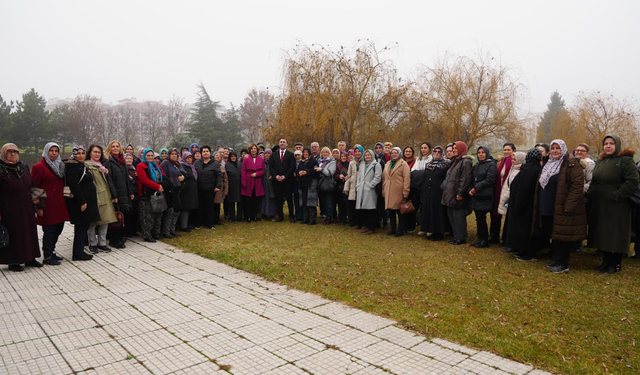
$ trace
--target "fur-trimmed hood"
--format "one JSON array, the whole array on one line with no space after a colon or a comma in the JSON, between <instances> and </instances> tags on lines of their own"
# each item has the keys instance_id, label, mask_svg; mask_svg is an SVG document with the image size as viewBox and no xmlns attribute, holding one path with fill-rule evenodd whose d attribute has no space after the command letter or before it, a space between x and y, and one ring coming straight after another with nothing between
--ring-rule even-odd
<instances>
[{"instance_id":1,"label":"fur-trimmed hood","mask_svg":"<svg viewBox=\"0 0 640 375\"><path fill-rule=\"evenodd\" d=\"M631 149L624 149L617 154L618 157L628 156L633 158L634 154L637 152ZM600 160L604 159L606 155L605 155L604 151L600 153L599 158Z\"/></svg>"}]
</instances>

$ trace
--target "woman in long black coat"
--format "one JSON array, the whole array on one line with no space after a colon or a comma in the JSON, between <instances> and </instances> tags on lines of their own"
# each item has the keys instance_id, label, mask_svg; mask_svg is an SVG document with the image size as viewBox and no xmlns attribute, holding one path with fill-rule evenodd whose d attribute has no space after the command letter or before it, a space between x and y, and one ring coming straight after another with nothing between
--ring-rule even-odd
<instances>
[{"instance_id":1,"label":"woman in long black coat","mask_svg":"<svg viewBox=\"0 0 640 375\"><path fill-rule=\"evenodd\" d=\"M495 183L497 176L497 166L495 161L490 154L490 150L486 147L480 146L477 150L478 163L473 166L473 178L472 187L468 194L471 196L471 209L475 212L477 227L478 240L472 246L479 248L485 248L489 247L489 230L486 219L486 216L492 211L495 192Z\"/></svg>"},{"instance_id":2,"label":"woman in long black coat","mask_svg":"<svg viewBox=\"0 0 640 375\"><path fill-rule=\"evenodd\" d=\"M527 153L525 162L521 167L520 171L513 180L509 188L510 192L507 215L508 224L505 227L507 231L506 240L506 246L511 248L518 252L517 259L523 261L535 261L537 246L538 241L534 241L531 234L532 233L533 211L534 206L535 190L542 167L540 163L542 155L538 148L532 148Z\"/></svg>"},{"instance_id":3,"label":"woman in long black coat","mask_svg":"<svg viewBox=\"0 0 640 375\"><path fill-rule=\"evenodd\" d=\"M127 215L131 210L131 203L133 196L133 191L130 184L124 156L124 151L119 141L111 141L105 150L105 160L104 167L108 169L117 194L117 210ZM109 227L107 235L111 247L118 249L126 248L125 244L124 229Z\"/></svg>"},{"instance_id":4,"label":"woman in long black coat","mask_svg":"<svg viewBox=\"0 0 640 375\"><path fill-rule=\"evenodd\" d=\"M441 186L446 176L447 171L451 165L450 161L444 159L443 155L444 151L443 146L436 146L433 150L433 159L425 167L421 190L421 211L422 221L421 219L422 230L426 233L432 233L431 236L425 237L433 241L443 240L445 231L444 222L447 215L445 207L441 204L443 192Z\"/></svg>"},{"instance_id":5,"label":"woman in long black coat","mask_svg":"<svg viewBox=\"0 0 640 375\"><path fill-rule=\"evenodd\" d=\"M66 198L66 204L71 223L74 225L73 260L88 260L92 259L92 255L84 253L84 245L87 239L87 233L91 223L98 222L101 220L98 208L98 202L96 190L92 175L86 168L84 163L86 156L86 152L83 146L75 146L72 152L72 156L65 164L65 171L66 181L73 196L72 198Z\"/></svg>"},{"instance_id":6,"label":"woman in long black coat","mask_svg":"<svg viewBox=\"0 0 640 375\"><path fill-rule=\"evenodd\" d=\"M182 232L192 232L188 225L189 221L190 213L198 209L198 181L197 183L198 175L194 163L194 158L190 152L182 152L180 163L184 168L184 178L184 189L182 193L181 205L182 205L177 226Z\"/></svg>"},{"instance_id":7,"label":"woman in long black coat","mask_svg":"<svg viewBox=\"0 0 640 375\"><path fill-rule=\"evenodd\" d=\"M242 164L235 152L230 152L228 161L225 165L225 167L228 179L228 193L224 201L225 209L229 208L230 220L232 222L242 220L242 211L243 213L241 202L241 172Z\"/></svg>"},{"instance_id":8,"label":"woman in long black coat","mask_svg":"<svg viewBox=\"0 0 640 375\"><path fill-rule=\"evenodd\" d=\"M37 267L42 267L42 264L35 259L41 257L37 233L34 202L31 197L31 189L34 185L28 165L19 160L19 150L15 144L9 143L2 146L0 165L0 221L7 229L9 236L9 246L0 250L0 264L8 264L11 271L24 271L23 262L26 266Z\"/></svg>"}]
</instances>

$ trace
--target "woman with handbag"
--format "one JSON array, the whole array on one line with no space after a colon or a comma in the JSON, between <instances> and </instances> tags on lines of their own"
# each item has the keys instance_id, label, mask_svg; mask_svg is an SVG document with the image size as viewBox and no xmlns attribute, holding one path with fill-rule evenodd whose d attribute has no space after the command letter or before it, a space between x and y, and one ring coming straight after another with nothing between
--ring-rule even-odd
<instances>
[{"instance_id":1,"label":"woman with handbag","mask_svg":"<svg viewBox=\"0 0 640 375\"><path fill-rule=\"evenodd\" d=\"M0 223L6 227L9 237L9 245L0 251L0 264L7 264L10 271L24 271L22 264L29 267L43 267L42 263L37 260L41 255L39 246L36 222L35 205L42 203L39 199L33 200L31 192L33 181L28 165L19 160L19 149L14 143L7 143L2 147L0 155Z\"/></svg>"},{"instance_id":2,"label":"woman with handbag","mask_svg":"<svg viewBox=\"0 0 640 375\"><path fill-rule=\"evenodd\" d=\"M182 205L179 218L180 230L184 232L192 232L188 225L190 213L198 208L198 186L197 181L198 175L193 163L194 161L192 154L186 150L182 155L180 163L185 173L184 188L181 203Z\"/></svg>"},{"instance_id":3,"label":"woman with handbag","mask_svg":"<svg viewBox=\"0 0 640 375\"><path fill-rule=\"evenodd\" d=\"M125 165L127 173L129 188L132 193L131 210L124 215L125 224L124 231L124 237L132 237L136 235L139 225L138 217L140 196L138 194L136 164L135 165L136 158L133 154L125 153Z\"/></svg>"},{"instance_id":4,"label":"woman with handbag","mask_svg":"<svg viewBox=\"0 0 640 375\"><path fill-rule=\"evenodd\" d=\"M317 166L313 169L320 175L320 179L318 183L318 194L324 198L319 201L325 204L321 211L327 214L323 224L326 225L333 223L335 216L335 210L334 195L336 184L335 176L336 166L336 161L331 155L331 150L327 147L323 147L320 153L320 158L317 162Z\"/></svg>"},{"instance_id":5,"label":"woman with handbag","mask_svg":"<svg viewBox=\"0 0 640 375\"><path fill-rule=\"evenodd\" d=\"M65 163L65 178L71 194L66 197L66 205L71 222L74 227L73 252L72 261L79 261L91 260L93 256L84 252L84 246L86 241L89 228L92 223L100 221L100 217L96 187L93 180L93 175L89 173L84 163L86 158L86 152L83 146L75 146L72 151L72 155L69 160Z\"/></svg>"},{"instance_id":6,"label":"woman with handbag","mask_svg":"<svg viewBox=\"0 0 640 375\"><path fill-rule=\"evenodd\" d=\"M158 199L158 197L163 197L164 189L162 185L163 178L166 177L159 166L154 161L154 153L152 149L145 149L143 152L143 161L138 165L136 170L138 178L138 188L140 199L140 210L139 214L140 224L140 231L144 241L153 243L160 239L162 217L163 211L153 210L151 199Z\"/></svg>"},{"instance_id":7,"label":"woman with handbag","mask_svg":"<svg viewBox=\"0 0 640 375\"><path fill-rule=\"evenodd\" d=\"M59 265L62 258L55 253L55 247L59 237L64 228L64 224L69 218L63 192L64 186L65 169L60 156L60 148L58 144L51 142L45 145L42 153L42 157L41 161L34 165L31 172L34 183L36 187L44 189L47 195L46 205L43 210L43 215L36 218L38 225L42 226L43 232L42 248L44 255L44 259L43 263L50 265Z\"/></svg>"},{"instance_id":8,"label":"woman with handbag","mask_svg":"<svg viewBox=\"0 0 640 375\"><path fill-rule=\"evenodd\" d=\"M401 156L401 149L398 147L393 147L390 153L390 161L386 163L383 175L383 195L385 199L385 208L388 214L391 228L387 235L394 235L398 237L404 234L406 218L400 211L401 205L407 201L410 193L411 179L410 169L408 164Z\"/></svg>"},{"instance_id":9,"label":"woman with handbag","mask_svg":"<svg viewBox=\"0 0 640 375\"><path fill-rule=\"evenodd\" d=\"M347 197L343 194L346 179L348 172L349 165L348 154L346 151L342 151L339 156L340 158L336 165L335 178L337 182L336 190L334 196L337 203L338 213L337 217L340 224L347 224Z\"/></svg>"},{"instance_id":10,"label":"woman with handbag","mask_svg":"<svg viewBox=\"0 0 640 375\"><path fill-rule=\"evenodd\" d=\"M375 153L370 149L364 152L364 163L361 165L356 187L357 191L356 198L356 210L359 210L364 225L360 232L369 235L375 233L375 229L379 224L377 212L376 208L378 197L376 190L376 186L382 180L382 172L380 164L375 159Z\"/></svg>"},{"instance_id":11,"label":"woman with handbag","mask_svg":"<svg viewBox=\"0 0 640 375\"><path fill-rule=\"evenodd\" d=\"M117 222L109 226L107 236L111 247L118 249L125 248L124 225L124 218L123 214L127 214L131 211L131 207L134 197L134 193L129 182L129 178L126 166L123 149L119 141L111 141L107 146L106 150L110 153L109 157L105 160L104 165L108 171L116 191L116 196L118 200L116 206L116 216L122 216L122 220L119 219Z\"/></svg>"},{"instance_id":12,"label":"woman with handbag","mask_svg":"<svg viewBox=\"0 0 640 375\"><path fill-rule=\"evenodd\" d=\"M162 236L165 238L172 238L180 236L175 231L177 222L182 208L181 198L183 197L182 192L182 184L185 179L186 172L178 160L178 152L176 148L172 148L168 151L169 157L162 162L160 166L164 175L167 177L172 186L172 190L170 193L171 199L171 203L166 211L164 211L162 218Z\"/></svg>"},{"instance_id":13,"label":"woman with handbag","mask_svg":"<svg viewBox=\"0 0 640 375\"><path fill-rule=\"evenodd\" d=\"M477 227L477 241L471 245L478 248L488 248L490 245L488 240L489 232L486 217L492 210L494 205L493 203L495 194L495 181L497 177L497 167L488 147L479 146L476 154L478 162L473 167L472 172L473 176L472 187L469 192L471 199L471 209L475 212Z\"/></svg>"},{"instance_id":14,"label":"woman with handbag","mask_svg":"<svg viewBox=\"0 0 640 375\"><path fill-rule=\"evenodd\" d=\"M102 147L96 144L89 146L88 151L90 159L84 162L88 172L92 175L94 184L96 188L98 204L100 216L100 220L91 224L88 231L89 247L90 251L95 254L101 251L106 252L112 251L107 245L107 230L109 224L117 221L116 215L113 203L118 203L117 193L112 181L109 171L103 164L104 160Z\"/></svg>"},{"instance_id":15,"label":"woman with handbag","mask_svg":"<svg viewBox=\"0 0 640 375\"><path fill-rule=\"evenodd\" d=\"M296 169L296 173L298 181L300 205L303 212L303 217L302 224L315 225L316 223L316 207L318 203L318 194L317 190L318 180L318 174L315 169L316 161L309 148L304 148L302 152L302 158Z\"/></svg>"}]
</instances>

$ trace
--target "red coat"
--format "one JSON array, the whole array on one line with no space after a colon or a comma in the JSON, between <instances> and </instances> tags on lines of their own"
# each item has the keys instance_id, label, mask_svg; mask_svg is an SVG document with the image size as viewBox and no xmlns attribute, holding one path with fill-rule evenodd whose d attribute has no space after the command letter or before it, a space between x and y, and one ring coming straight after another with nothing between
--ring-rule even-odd
<instances>
[{"instance_id":1,"label":"red coat","mask_svg":"<svg viewBox=\"0 0 640 375\"><path fill-rule=\"evenodd\" d=\"M143 186L154 191L159 191L160 185L148 177L147 173L149 168L146 163L139 163L136 168L136 172L138 179L137 183L138 185L138 193L140 197L144 196L143 191ZM165 174L160 167L159 169L162 174L163 178L167 176Z\"/></svg>"},{"instance_id":2,"label":"red coat","mask_svg":"<svg viewBox=\"0 0 640 375\"><path fill-rule=\"evenodd\" d=\"M43 226L48 226L61 223L70 220L67 209L65 199L63 194L64 180L58 177L51 169L43 158L42 160L33 166L31 173L35 186L44 189L47 195L43 217L37 217L37 224Z\"/></svg>"},{"instance_id":3,"label":"red coat","mask_svg":"<svg viewBox=\"0 0 640 375\"><path fill-rule=\"evenodd\" d=\"M256 197L264 195L264 188L262 182L262 176L264 175L265 171L264 159L260 156L256 156L256 161L254 162L252 157L249 156L242 160L241 177L241 195L251 197L255 188L255 195ZM252 173L256 173L256 177L250 177Z\"/></svg>"}]
</instances>

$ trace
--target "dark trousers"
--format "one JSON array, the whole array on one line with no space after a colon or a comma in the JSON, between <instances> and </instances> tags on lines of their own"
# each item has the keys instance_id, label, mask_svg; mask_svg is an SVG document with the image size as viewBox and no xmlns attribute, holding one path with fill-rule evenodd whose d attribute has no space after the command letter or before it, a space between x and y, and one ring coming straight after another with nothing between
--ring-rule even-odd
<instances>
[{"instance_id":1,"label":"dark trousers","mask_svg":"<svg viewBox=\"0 0 640 375\"><path fill-rule=\"evenodd\" d=\"M214 224L219 224L221 223L220 218L221 204L219 203L214 203Z\"/></svg>"},{"instance_id":2,"label":"dark trousers","mask_svg":"<svg viewBox=\"0 0 640 375\"><path fill-rule=\"evenodd\" d=\"M500 237L500 233L502 225L502 215L496 213L496 214L491 216L490 233L494 241L498 241ZM506 231L506 230L503 230L502 239L504 242Z\"/></svg>"},{"instance_id":3,"label":"dark trousers","mask_svg":"<svg viewBox=\"0 0 640 375\"><path fill-rule=\"evenodd\" d=\"M347 208L346 195L342 193L338 193L340 194L336 194L336 199L338 211L338 216L340 224L341 223L346 223L347 217Z\"/></svg>"},{"instance_id":4,"label":"dark trousers","mask_svg":"<svg viewBox=\"0 0 640 375\"><path fill-rule=\"evenodd\" d=\"M231 221L242 220L243 214L243 210L242 203L240 202L225 202L224 206L225 212L225 214Z\"/></svg>"},{"instance_id":5,"label":"dark trousers","mask_svg":"<svg viewBox=\"0 0 640 375\"><path fill-rule=\"evenodd\" d=\"M483 240L488 240L489 230L487 225L487 221L486 217L489 212L490 211L477 211L476 209L475 213L477 226L477 235L478 239Z\"/></svg>"},{"instance_id":6,"label":"dark trousers","mask_svg":"<svg viewBox=\"0 0 640 375\"><path fill-rule=\"evenodd\" d=\"M197 226L213 227L215 220L214 201L215 195L214 191L204 190L199 190L199 200L198 215Z\"/></svg>"},{"instance_id":7,"label":"dark trousers","mask_svg":"<svg viewBox=\"0 0 640 375\"><path fill-rule=\"evenodd\" d=\"M347 203L348 208L349 212L349 225L353 227L354 226L356 226L361 227L363 224L360 210L356 210L356 201L354 200L348 200Z\"/></svg>"},{"instance_id":8,"label":"dark trousers","mask_svg":"<svg viewBox=\"0 0 640 375\"><path fill-rule=\"evenodd\" d=\"M386 227L388 224L388 214L385 208L385 198L381 195L378 196L377 204L377 208L378 222L382 222L383 227Z\"/></svg>"},{"instance_id":9,"label":"dark trousers","mask_svg":"<svg viewBox=\"0 0 640 375\"><path fill-rule=\"evenodd\" d=\"M292 193L293 184L286 182L277 182L273 181L274 185L276 194L277 202L277 214L280 219L284 219L284 213L283 208L286 200L288 207L289 218L294 218L294 207Z\"/></svg>"},{"instance_id":10,"label":"dark trousers","mask_svg":"<svg viewBox=\"0 0 640 375\"><path fill-rule=\"evenodd\" d=\"M406 215L401 214L399 209L397 210L388 209L387 211L389 219L390 227L391 225L390 231L393 233L404 233L405 229L406 221Z\"/></svg>"},{"instance_id":11,"label":"dark trousers","mask_svg":"<svg viewBox=\"0 0 640 375\"><path fill-rule=\"evenodd\" d=\"M453 234L455 239L461 241L466 241L467 235L466 209L462 208L461 209L455 208L447 207L447 213L452 226Z\"/></svg>"},{"instance_id":12,"label":"dark trousers","mask_svg":"<svg viewBox=\"0 0 640 375\"><path fill-rule=\"evenodd\" d=\"M553 258L555 262L568 268L570 258L570 254L572 250L580 246L580 241L574 241L568 242L555 240L551 240L551 251ZM545 238L551 238L553 231L553 216L542 216L542 230Z\"/></svg>"},{"instance_id":13,"label":"dark trousers","mask_svg":"<svg viewBox=\"0 0 640 375\"><path fill-rule=\"evenodd\" d=\"M420 207L421 202L420 193L420 189L411 189L410 194L408 199L411 200L417 212ZM416 226L416 216L415 212L410 214L405 215L405 226L406 230L411 231L415 230Z\"/></svg>"},{"instance_id":14,"label":"dark trousers","mask_svg":"<svg viewBox=\"0 0 640 375\"><path fill-rule=\"evenodd\" d=\"M87 239L87 233L91 224L74 224L74 228L73 251L73 256L78 256L84 254L84 246Z\"/></svg>"},{"instance_id":15,"label":"dark trousers","mask_svg":"<svg viewBox=\"0 0 640 375\"><path fill-rule=\"evenodd\" d=\"M379 225L377 211L377 209L371 209L369 210L358 210L356 211L360 211L360 215L364 222L363 224L368 230L375 231L375 230Z\"/></svg>"},{"instance_id":16,"label":"dark trousers","mask_svg":"<svg viewBox=\"0 0 640 375\"><path fill-rule=\"evenodd\" d=\"M136 233L138 229L138 212L137 211L135 212L124 213L125 226L124 231L124 236L131 237L135 236Z\"/></svg>"},{"instance_id":17,"label":"dark trousers","mask_svg":"<svg viewBox=\"0 0 640 375\"><path fill-rule=\"evenodd\" d=\"M335 217L335 206L333 193L323 193L324 199L324 213L326 217L333 218ZM322 206L322 201L321 203L321 208Z\"/></svg>"},{"instance_id":18,"label":"dark trousers","mask_svg":"<svg viewBox=\"0 0 640 375\"><path fill-rule=\"evenodd\" d=\"M107 232L107 238L112 246L124 243L124 229L122 228L109 228Z\"/></svg>"},{"instance_id":19,"label":"dark trousers","mask_svg":"<svg viewBox=\"0 0 640 375\"><path fill-rule=\"evenodd\" d=\"M295 216L296 220L303 220L303 213L302 208L300 204L300 193L297 193L293 195L293 196L295 211Z\"/></svg>"},{"instance_id":20,"label":"dark trousers","mask_svg":"<svg viewBox=\"0 0 640 375\"><path fill-rule=\"evenodd\" d=\"M318 191L318 198L319 202L320 214L322 216L328 216L327 209L326 211L327 194L323 192Z\"/></svg>"},{"instance_id":21,"label":"dark trousers","mask_svg":"<svg viewBox=\"0 0 640 375\"><path fill-rule=\"evenodd\" d=\"M55 247L57 243L58 239L64 228L64 222L60 223L42 227L43 231L43 242L42 246L45 259L50 258L55 251Z\"/></svg>"},{"instance_id":22,"label":"dark trousers","mask_svg":"<svg viewBox=\"0 0 640 375\"><path fill-rule=\"evenodd\" d=\"M244 219L249 220L256 220L258 209L259 201L258 196L257 198L254 190L251 197L247 196L243 196L243 200L242 200L244 208Z\"/></svg>"}]
</instances>

